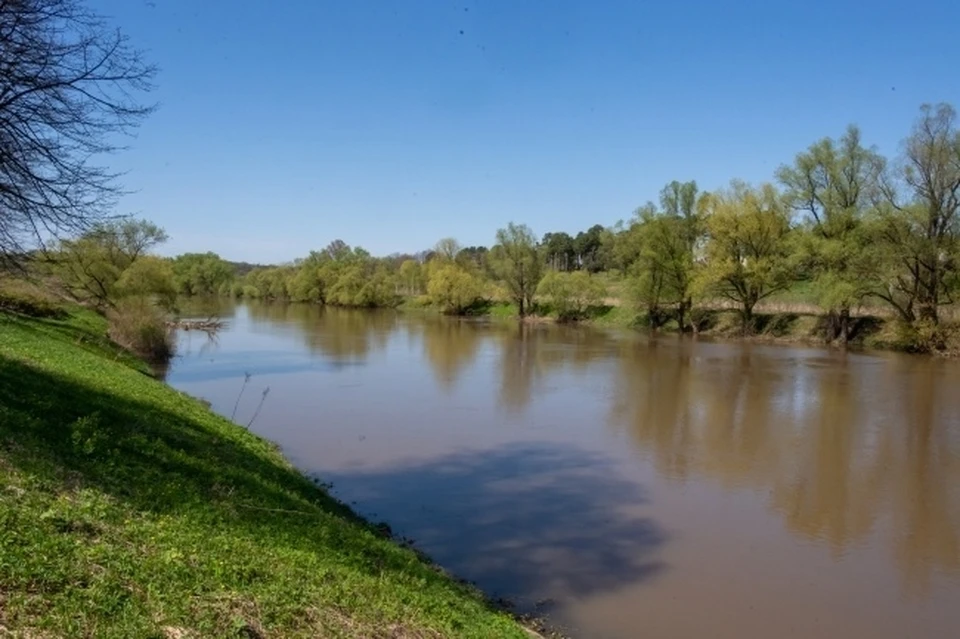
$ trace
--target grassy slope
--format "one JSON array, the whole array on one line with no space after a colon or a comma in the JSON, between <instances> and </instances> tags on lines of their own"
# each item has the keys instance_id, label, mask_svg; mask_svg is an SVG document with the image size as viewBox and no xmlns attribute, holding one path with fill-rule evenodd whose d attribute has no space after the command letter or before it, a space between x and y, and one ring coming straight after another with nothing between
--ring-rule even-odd
<instances>
[{"instance_id":1,"label":"grassy slope","mask_svg":"<svg viewBox=\"0 0 960 639\"><path fill-rule=\"evenodd\" d=\"M13 636L182 637L523 637L527 634L506 615L491 610L474 591L449 579L363 522L289 466L272 445L206 410L200 403L149 377L143 366L104 339L105 326L98 316L77 310L64 320L41 320L0 313L0 637L8 630Z\"/></svg>"}]
</instances>

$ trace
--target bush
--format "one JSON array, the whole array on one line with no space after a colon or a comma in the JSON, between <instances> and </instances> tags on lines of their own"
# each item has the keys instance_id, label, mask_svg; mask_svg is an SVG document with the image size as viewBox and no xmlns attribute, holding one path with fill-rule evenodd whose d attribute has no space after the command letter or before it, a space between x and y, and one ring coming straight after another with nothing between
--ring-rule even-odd
<instances>
[{"instance_id":1,"label":"bush","mask_svg":"<svg viewBox=\"0 0 960 639\"><path fill-rule=\"evenodd\" d=\"M598 306L602 303L606 292L603 283L597 278L583 271L569 272L550 271L542 280L538 288L538 295L547 298L558 315L558 319L565 321L576 321L586 317L590 308Z\"/></svg>"},{"instance_id":2,"label":"bush","mask_svg":"<svg viewBox=\"0 0 960 639\"><path fill-rule=\"evenodd\" d=\"M166 363L174 354L174 334L167 328L164 313L146 298L126 298L107 314L109 325L108 334L114 342L152 363Z\"/></svg>"},{"instance_id":3,"label":"bush","mask_svg":"<svg viewBox=\"0 0 960 639\"><path fill-rule=\"evenodd\" d=\"M463 314L472 306L480 300L483 294L483 283L473 274L454 264L444 264L434 269L429 278L427 287L428 295L432 302L448 314Z\"/></svg>"},{"instance_id":4,"label":"bush","mask_svg":"<svg viewBox=\"0 0 960 639\"><path fill-rule=\"evenodd\" d=\"M930 353L945 350L954 330L951 327L925 320L919 320L913 323L898 321L894 322L894 330L895 340L893 345L895 349L918 353Z\"/></svg>"},{"instance_id":5,"label":"bush","mask_svg":"<svg viewBox=\"0 0 960 639\"><path fill-rule=\"evenodd\" d=\"M66 315L65 311L55 303L34 294L2 290L0 294L0 310L38 318L60 318Z\"/></svg>"}]
</instances>

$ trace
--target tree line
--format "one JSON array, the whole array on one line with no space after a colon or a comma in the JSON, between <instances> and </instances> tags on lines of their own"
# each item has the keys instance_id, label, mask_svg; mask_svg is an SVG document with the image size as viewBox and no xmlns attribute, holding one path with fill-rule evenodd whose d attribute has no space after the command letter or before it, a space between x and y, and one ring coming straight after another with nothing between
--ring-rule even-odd
<instances>
[{"instance_id":1,"label":"tree line","mask_svg":"<svg viewBox=\"0 0 960 639\"><path fill-rule=\"evenodd\" d=\"M378 257L338 240L288 264L251 268L241 275L236 267L212 252L161 258L150 253L167 235L153 224L132 219L99 224L74 239L64 240L47 253L46 262L69 295L103 309L124 296L147 293L165 301L180 295L220 295L354 307L388 307L411 297L455 315L473 312L494 300L510 300L520 317L550 309L563 319L579 319L606 301L610 281L620 282L619 304L633 304L653 328L671 323L680 331L697 330L699 311L721 299L737 308L744 332L752 330L758 303L802 283L829 320L829 339L847 341L851 332L851 313L865 305L885 305L917 342L941 347L948 332L943 311L960 288L958 214L960 207L960 136L953 107L923 105L898 157L890 161L864 142L857 126L850 126L840 137L819 139L778 169L773 181L754 186L734 179L727 187L706 193L693 181L668 183L657 200L640 206L630 220L608 227L595 225L575 235L555 231L539 237L527 225L511 223L496 232L492 246L462 246L447 237L425 252Z\"/></svg>"},{"instance_id":2,"label":"tree line","mask_svg":"<svg viewBox=\"0 0 960 639\"><path fill-rule=\"evenodd\" d=\"M722 300L737 307L744 332L752 331L757 304L802 283L829 320L830 339L848 340L853 312L867 304L887 307L911 341L936 348L944 345L948 333L944 313L958 291L958 209L960 205L960 135L952 105L923 105L897 156L889 159L863 142L858 127L815 142L778 170L768 183L753 185L734 180L725 188L703 193L694 181L673 181L628 220L610 227L596 224L574 235L560 230L539 237L524 224L511 224L497 231L493 245L464 247L446 238L430 251L379 258L339 240L287 265L241 268L210 252L163 259L151 253L167 235L149 222L111 218L121 188L104 161L154 108L140 99L152 89L155 69L125 37L80 0L27 0L0 3L0 66L0 267L23 270L25 263L51 277L66 294L105 310L123 300L143 297L169 305L176 295L222 294L362 307L389 306L411 296L455 314L474 311L491 300L510 299L521 317L549 307L565 319L581 318L613 292L606 286L615 274L620 302L635 305L652 327L673 323L682 332L698 328L703 308Z\"/></svg>"}]
</instances>

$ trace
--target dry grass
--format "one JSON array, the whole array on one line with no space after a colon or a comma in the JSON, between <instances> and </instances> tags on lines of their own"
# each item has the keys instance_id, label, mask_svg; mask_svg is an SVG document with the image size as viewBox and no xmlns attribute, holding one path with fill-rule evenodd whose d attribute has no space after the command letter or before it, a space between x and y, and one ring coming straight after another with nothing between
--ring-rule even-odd
<instances>
[{"instance_id":1,"label":"dry grass","mask_svg":"<svg viewBox=\"0 0 960 639\"><path fill-rule=\"evenodd\" d=\"M150 362L155 363L167 362L173 355L175 343L163 312L148 300L143 298L130 298L120 302L115 309L108 312L107 317L109 325L108 334L113 341Z\"/></svg>"}]
</instances>

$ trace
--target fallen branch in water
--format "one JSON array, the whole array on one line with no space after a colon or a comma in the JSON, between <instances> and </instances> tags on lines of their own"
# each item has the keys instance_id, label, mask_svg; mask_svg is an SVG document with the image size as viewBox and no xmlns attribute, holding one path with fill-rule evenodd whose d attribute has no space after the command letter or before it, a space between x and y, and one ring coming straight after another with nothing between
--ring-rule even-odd
<instances>
[{"instance_id":1,"label":"fallen branch in water","mask_svg":"<svg viewBox=\"0 0 960 639\"><path fill-rule=\"evenodd\" d=\"M167 322L168 327L187 331L196 330L208 333L214 333L225 327L225 322L217 318L210 317L204 320L192 319L184 319L172 320Z\"/></svg>"}]
</instances>

